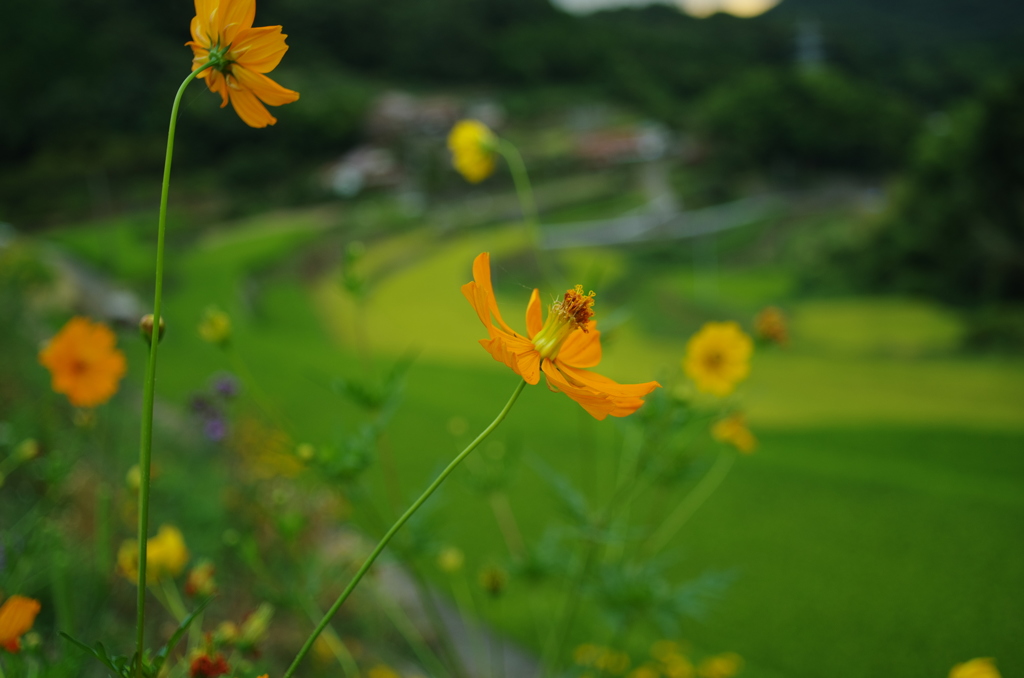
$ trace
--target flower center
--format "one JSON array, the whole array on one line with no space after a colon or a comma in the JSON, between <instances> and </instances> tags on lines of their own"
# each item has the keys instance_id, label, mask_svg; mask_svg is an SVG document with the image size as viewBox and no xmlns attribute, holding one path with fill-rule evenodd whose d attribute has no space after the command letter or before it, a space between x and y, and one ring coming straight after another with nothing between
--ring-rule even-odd
<instances>
[{"instance_id":1,"label":"flower center","mask_svg":"<svg viewBox=\"0 0 1024 678\"><path fill-rule=\"evenodd\" d=\"M584 294L582 285L576 285L575 288L567 290L562 299L552 304L542 329L533 338L534 346L542 358L553 359L571 333L577 329L587 332L587 324L593 316L594 291Z\"/></svg>"},{"instance_id":2,"label":"flower center","mask_svg":"<svg viewBox=\"0 0 1024 678\"><path fill-rule=\"evenodd\" d=\"M218 42L208 49L208 60L213 64L212 68L222 73L226 73L230 71L230 67L233 62L229 55L231 45L223 46Z\"/></svg>"},{"instance_id":3,"label":"flower center","mask_svg":"<svg viewBox=\"0 0 1024 678\"><path fill-rule=\"evenodd\" d=\"M704 363L707 369L711 371L718 371L723 365L725 361L722 353L718 351L711 351L706 354L704 358Z\"/></svg>"}]
</instances>

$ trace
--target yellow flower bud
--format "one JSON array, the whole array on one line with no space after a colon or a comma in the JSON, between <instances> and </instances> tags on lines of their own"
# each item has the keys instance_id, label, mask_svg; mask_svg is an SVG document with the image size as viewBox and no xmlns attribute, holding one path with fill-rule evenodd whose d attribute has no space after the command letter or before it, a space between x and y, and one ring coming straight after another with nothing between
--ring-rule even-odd
<instances>
[{"instance_id":1,"label":"yellow flower bud","mask_svg":"<svg viewBox=\"0 0 1024 678\"><path fill-rule=\"evenodd\" d=\"M21 462L28 461L39 455L40 451L40 445L36 440L31 438L23 441L15 448L14 453L15 457Z\"/></svg>"},{"instance_id":2,"label":"yellow flower bud","mask_svg":"<svg viewBox=\"0 0 1024 678\"><path fill-rule=\"evenodd\" d=\"M203 317L199 325L198 330L200 335L203 340L213 344L222 346L227 344L231 337L232 327L230 318L226 313L215 306L210 306L205 309Z\"/></svg>"},{"instance_id":3,"label":"yellow flower bud","mask_svg":"<svg viewBox=\"0 0 1024 678\"><path fill-rule=\"evenodd\" d=\"M508 573L503 569L496 566L488 566L481 571L479 577L479 581L482 588L491 596L496 598L502 595L507 585L508 579Z\"/></svg>"},{"instance_id":4,"label":"yellow flower bud","mask_svg":"<svg viewBox=\"0 0 1024 678\"><path fill-rule=\"evenodd\" d=\"M205 560L201 561L191 569L187 578L185 588L185 593L190 596L197 596L206 597L211 595L217 591L216 583L214 579L215 567L212 562Z\"/></svg>"},{"instance_id":5,"label":"yellow flower bud","mask_svg":"<svg viewBox=\"0 0 1024 678\"><path fill-rule=\"evenodd\" d=\"M257 610L248 616L242 624L238 641L238 645L243 649L248 649L254 647L265 639L268 631L270 621L274 613L274 607L268 603L262 603Z\"/></svg>"},{"instance_id":6,"label":"yellow flower bud","mask_svg":"<svg viewBox=\"0 0 1024 678\"><path fill-rule=\"evenodd\" d=\"M140 333L147 344L151 343L154 330L154 318L153 314L146 314L139 322ZM165 321L161 316L159 323L158 342L162 341L165 333Z\"/></svg>"},{"instance_id":7,"label":"yellow flower bud","mask_svg":"<svg viewBox=\"0 0 1024 678\"><path fill-rule=\"evenodd\" d=\"M441 570L449 574L453 574L461 569L464 563L464 555L462 551L456 547L446 547L440 553L437 560L438 566Z\"/></svg>"}]
</instances>

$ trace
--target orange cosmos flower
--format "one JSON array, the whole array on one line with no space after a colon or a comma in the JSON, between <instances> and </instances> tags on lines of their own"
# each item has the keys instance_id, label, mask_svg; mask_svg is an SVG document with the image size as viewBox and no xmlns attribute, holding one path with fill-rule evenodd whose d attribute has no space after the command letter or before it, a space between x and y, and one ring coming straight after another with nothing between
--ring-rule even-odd
<instances>
[{"instance_id":1,"label":"orange cosmos flower","mask_svg":"<svg viewBox=\"0 0 1024 678\"><path fill-rule=\"evenodd\" d=\"M277 122L263 104L278 106L298 101L299 93L285 88L264 75L277 67L288 48L281 26L253 27L256 0L195 0L196 15L191 22L192 41L185 43L193 49L193 71L212 61L214 65L197 76L206 80L209 89L221 95L223 108L230 102L238 115L249 126L261 128Z\"/></svg>"},{"instance_id":2,"label":"orange cosmos flower","mask_svg":"<svg viewBox=\"0 0 1024 678\"><path fill-rule=\"evenodd\" d=\"M51 339L38 356L39 362L51 372L53 391L66 395L73 406L87 408L97 406L107 401L117 392L120 380L126 372L126 361L124 356L115 346L117 337L107 326L84 317L74 317Z\"/></svg>"},{"instance_id":3,"label":"orange cosmos flower","mask_svg":"<svg viewBox=\"0 0 1024 678\"><path fill-rule=\"evenodd\" d=\"M20 637L31 629L35 619L41 607L38 601L24 596L14 595L7 599L0 608L0 646L12 653L20 651Z\"/></svg>"},{"instance_id":4,"label":"orange cosmos flower","mask_svg":"<svg viewBox=\"0 0 1024 678\"><path fill-rule=\"evenodd\" d=\"M594 292L584 296L582 286L568 290L562 299L551 305L546 320L542 320L539 290L533 290L526 312L527 336L521 335L510 328L501 317L491 283L489 253L485 252L474 259L473 270L474 280L462 286L462 290L488 331L490 338L480 340L481 345L497 360L505 364L529 384L537 384L543 370L550 390L563 392L600 421L608 415L622 417L631 414L643 404L642 397L661 385L654 381L641 384L620 384L608 378L584 369L596 366L601 358L600 334L593 319Z\"/></svg>"}]
</instances>

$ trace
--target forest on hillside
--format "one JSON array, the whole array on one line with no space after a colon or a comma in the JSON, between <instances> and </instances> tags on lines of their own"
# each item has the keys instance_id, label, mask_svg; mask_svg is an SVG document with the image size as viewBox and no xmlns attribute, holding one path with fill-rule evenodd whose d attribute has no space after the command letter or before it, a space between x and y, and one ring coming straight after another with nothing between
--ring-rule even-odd
<instances>
[{"instance_id":1,"label":"forest on hillside","mask_svg":"<svg viewBox=\"0 0 1024 678\"><path fill-rule=\"evenodd\" d=\"M315 203L328 198L313 178L326 164L365 139L368 108L382 92L393 90L489 97L521 122L584 102L607 102L694 138L707 149L706 174L727 187L752 174L778 181L835 172L885 181L928 164L914 159L942 120L970 117L960 109L985 107L984 100L1022 98L1024 8L1016 2L787 0L759 18L741 19L722 14L696 20L666 5L571 16L543 0L345 0L291 0L260 4L258 24L282 24L291 37L288 59L278 72L303 98L280 114L288 122L269 131L246 128L205 102L216 95L196 89L185 100L175 166L194 177L177 189L185 195L227 195L256 209ZM0 220L28 229L146 205L161 170L168 101L189 62L185 27L194 8L186 1L146 6L124 0L40 0L9 7L2 45L7 55L32 55L29 59L4 59L0 68ZM963 280L942 291L930 283L891 280L891 257L871 263L881 274L845 265L846 252L832 257L860 280L963 300ZM977 161L977 186L1018 185L1016 164ZM1007 206L994 220L997 241L1022 242L1019 210ZM920 237L900 236L908 260L938 263L942 254L921 254L935 243L929 228ZM975 283L966 287L1017 298L1021 282ZM973 188L960 202L962 211L989 203ZM995 145L1018 138L1013 117L1001 116L1009 137L996 135ZM986 245L966 268L975 269L994 249ZM1001 270L1019 268L1013 254L996 265ZM957 235L952 216L944 230Z\"/></svg>"}]
</instances>

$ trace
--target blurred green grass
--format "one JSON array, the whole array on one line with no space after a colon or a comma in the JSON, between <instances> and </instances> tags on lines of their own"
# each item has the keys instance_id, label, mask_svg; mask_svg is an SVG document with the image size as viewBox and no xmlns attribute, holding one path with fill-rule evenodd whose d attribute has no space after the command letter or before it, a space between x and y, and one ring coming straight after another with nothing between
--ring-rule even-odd
<instances>
[{"instance_id":1,"label":"blurred green grass","mask_svg":"<svg viewBox=\"0 0 1024 678\"><path fill-rule=\"evenodd\" d=\"M694 270L657 270L638 277L615 251L573 253L568 263L573 271L599 270L618 291L607 295L632 318L610 333L601 372L625 382L674 377L689 334L715 312L744 321L763 303L781 303L794 318L792 347L760 351L740 396L763 443L757 455L741 459L731 477L683 531L675 573L681 578L711 568L737 568L738 581L704 624L689 623L685 635L709 651L736 650L748 660L748 676L932 676L969 656L997 656L1003 669L1024 666L1021 631L1024 500L1024 362L1018 359L968 356L957 353L958 320L943 310L919 301L863 298L828 301L793 298L789 277L782 269L722 269L717 280L719 303L693 299ZM324 387L330 377L361 373L354 341L355 323L361 323L379 366L411 349L419 351L390 434L404 495L412 497L460 445L446 427L453 415L466 419L470 433L486 426L517 380L478 347L483 330L458 290L470 277L471 258L486 248L495 255L494 275L505 319L518 328L533 280L502 263L523 245L516 225L469 231L443 239L417 230L372 242L362 265L374 286L363 311L340 291L336 270L305 281L274 269L304 249L322 247L340 226L329 214L263 216L173 252L166 314L170 339L160 353L160 398L180 403L227 362L218 350L201 342L194 329L205 306L216 302L235 319L235 347L280 409L297 441L320 442L355 419L354 408ZM616 461L616 425L589 421L570 400L539 388L528 390L494 440L535 452L586 487L599 488ZM469 489L464 468L436 499L435 536L467 551L468 571L503 555L504 544L483 500ZM528 539L537 539L556 508L532 472L523 470L509 497ZM524 643L537 643L529 615L551 603L551 591L512 591L497 622ZM573 640L592 640L603 631L583 614ZM141 381L142 348L127 341L135 381ZM379 467L369 472L380 509L387 511ZM75 241L54 237L75 250Z\"/></svg>"}]
</instances>

